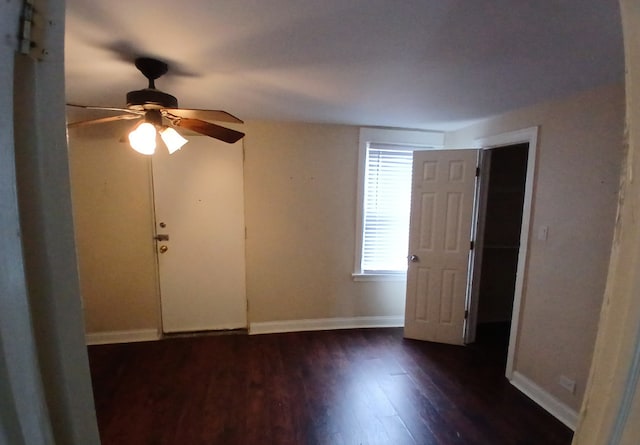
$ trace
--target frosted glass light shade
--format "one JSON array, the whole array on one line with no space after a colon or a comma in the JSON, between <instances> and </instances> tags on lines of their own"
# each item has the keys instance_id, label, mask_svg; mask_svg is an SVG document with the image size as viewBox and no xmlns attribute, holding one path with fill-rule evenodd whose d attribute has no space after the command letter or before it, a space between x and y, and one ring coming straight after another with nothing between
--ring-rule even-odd
<instances>
[{"instance_id":1,"label":"frosted glass light shade","mask_svg":"<svg viewBox=\"0 0 640 445\"><path fill-rule=\"evenodd\" d=\"M128 136L131 147L140 153L146 155L151 155L155 152L156 144L156 131L154 125L147 122L145 122L136 127Z\"/></svg>"},{"instance_id":2,"label":"frosted glass light shade","mask_svg":"<svg viewBox=\"0 0 640 445\"><path fill-rule=\"evenodd\" d=\"M189 141L183 137L176 131L172 128L168 127L160 131L161 137L167 147L170 154L172 154L179 149Z\"/></svg>"}]
</instances>

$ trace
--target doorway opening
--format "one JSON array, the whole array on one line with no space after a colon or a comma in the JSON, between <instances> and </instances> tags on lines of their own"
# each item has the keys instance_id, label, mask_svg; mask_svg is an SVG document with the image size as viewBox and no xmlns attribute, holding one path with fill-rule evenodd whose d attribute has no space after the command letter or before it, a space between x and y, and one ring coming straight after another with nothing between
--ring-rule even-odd
<instances>
[{"instance_id":1,"label":"doorway opening","mask_svg":"<svg viewBox=\"0 0 640 445\"><path fill-rule=\"evenodd\" d=\"M485 265L485 276L494 272L503 280L500 284L510 289L507 307L511 309L505 320L488 319L494 308L485 295L483 303L483 321L502 321L509 330L502 340L508 340L505 376L512 379L527 264L536 159L538 126L478 139L474 144L485 149L456 149L416 151L413 158L411 212L404 331L406 338L458 345L476 343L480 297L480 287L486 222L491 226L487 230L488 246L497 252L494 256L512 257L510 265ZM491 203L487 204L491 175L497 192ZM496 235L510 233L510 238L500 241ZM479 153L481 157L480 169L476 169Z\"/></svg>"},{"instance_id":2,"label":"doorway opening","mask_svg":"<svg viewBox=\"0 0 640 445\"><path fill-rule=\"evenodd\" d=\"M519 257L528 162L529 142L488 149L483 152L483 177L487 188L481 196L481 205L484 211L478 225L479 236L482 240L477 253L480 262L479 270L476 342L483 344L489 344L497 349L506 361L512 319Z\"/></svg>"}]
</instances>

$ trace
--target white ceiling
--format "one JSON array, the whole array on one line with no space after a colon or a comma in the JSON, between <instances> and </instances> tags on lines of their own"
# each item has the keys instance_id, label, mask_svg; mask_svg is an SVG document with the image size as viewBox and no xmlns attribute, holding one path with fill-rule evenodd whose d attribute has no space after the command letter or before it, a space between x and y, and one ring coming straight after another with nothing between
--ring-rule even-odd
<instances>
[{"instance_id":1,"label":"white ceiling","mask_svg":"<svg viewBox=\"0 0 640 445\"><path fill-rule=\"evenodd\" d=\"M606 84L622 82L624 73L621 27L617 0L167 0L67 0L66 49L67 101L76 103L107 106L124 106L126 91L146 88L146 81L131 63L136 56L154 56L170 63L170 72L155 83L158 88L177 96L182 107L223 109L244 119L267 119L450 130L477 119Z\"/></svg>"}]
</instances>

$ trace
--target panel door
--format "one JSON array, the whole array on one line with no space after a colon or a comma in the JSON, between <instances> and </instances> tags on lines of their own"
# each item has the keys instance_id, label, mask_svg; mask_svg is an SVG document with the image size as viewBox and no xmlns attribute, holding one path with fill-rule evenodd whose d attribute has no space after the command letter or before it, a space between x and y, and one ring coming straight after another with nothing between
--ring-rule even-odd
<instances>
[{"instance_id":1,"label":"panel door","mask_svg":"<svg viewBox=\"0 0 640 445\"><path fill-rule=\"evenodd\" d=\"M163 147L159 146L152 160L156 232L158 236L167 235L169 240L157 240L158 263L163 332L176 332L246 328L245 249L242 140L231 145L206 137L190 136L188 144L170 156Z\"/></svg>"},{"instance_id":2,"label":"panel door","mask_svg":"<svg viewBox=\"0 0 640 445\"><path fill-rule=\"evenodd\" d=\"M405 337L422 340L453 344L464 344L465 305L469 287L470 240L472 232L478 150L432 150L414 152L412 193L405 319Z\"/></svg>"}]
</instances>

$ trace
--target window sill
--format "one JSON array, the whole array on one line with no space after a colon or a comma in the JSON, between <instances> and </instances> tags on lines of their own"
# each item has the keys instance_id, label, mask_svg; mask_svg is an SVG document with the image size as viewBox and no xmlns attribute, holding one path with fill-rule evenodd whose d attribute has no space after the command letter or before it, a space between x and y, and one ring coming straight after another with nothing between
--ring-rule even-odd
<instances>
[{"instance_id":1,"label":"window sill","mask_svg":"<svg viewBox=\"0 0 640 445\"><path fill-rule=\"evenodd\" d=\"M353 273L352 277L354 281L384 281L405 282L407 277L405 273L378 273L380 274L372 273Z\"/></svg>"}]
</instances>

